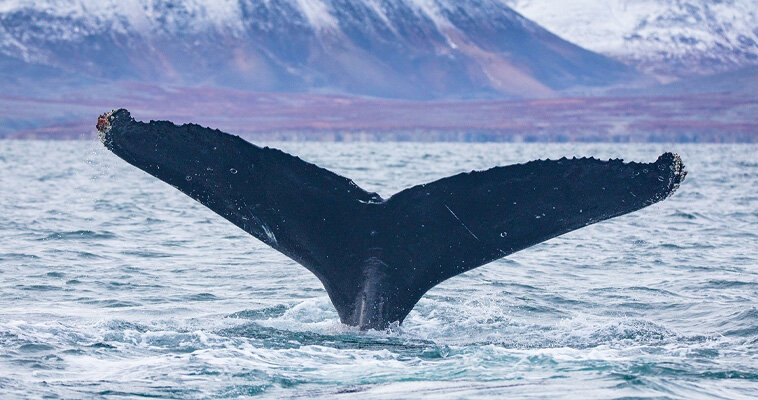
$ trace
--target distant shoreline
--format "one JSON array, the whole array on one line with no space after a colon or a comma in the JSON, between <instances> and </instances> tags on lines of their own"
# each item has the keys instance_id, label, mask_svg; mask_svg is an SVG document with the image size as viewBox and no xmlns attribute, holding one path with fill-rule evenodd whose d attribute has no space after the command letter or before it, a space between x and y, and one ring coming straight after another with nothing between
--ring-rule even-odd
<instances>
[{"instance_id":1,"label":"distant shoreline","mask_svg":"<svg viewBox=\"0 0 758 400\"><path fill-rule=\"evenodd\" d=\"M69 140L95 137L95 123L98 115L115 108L127 107L138 121L168 120L178 124L195 123L254 140L339 142L344 141L487 142L577 142L642 143L653 142L758 143L758 96L746 93L727 92L666 95L641 95L566 97L545 99L442 101L415 101L312 94L244 92L209 88L176 88L152 91L125 87L121 91L103 92L105 97L92 99L63 95L56 98L0 96L0 138Z\"/></svg>"},{"instance_id":2,"label":"distant shoreline","mask_svg":"<svg viewBox=\"0 0 758 400\"><path fill-rule=\"evenodd\" d=\"M430 144L439 143L492 144L502 143L521 144L616 144L622 145L651 144L732 145L758 145L758 134L743 140L700 141L694 140L666 140L662 138L653 138L649 140L636 140L620 141L587 139L583 140L569 140L531 139L525 140L505 137L488 140L458 140L453 137L444 139L432 140L425 138L408 138L390 135L379 139L374 139L361 133L350 136L350 134L340 134L340 138L335 138L331 135L306 134L291 132L293 133L250 135L239 135L244 139L252 143L342 143L346 144L355 143L426 143ZM89 142L98 140L95 136L82 135L78 137L0 137L0 141L13 142Z\"/></svg>"}]
</instances>

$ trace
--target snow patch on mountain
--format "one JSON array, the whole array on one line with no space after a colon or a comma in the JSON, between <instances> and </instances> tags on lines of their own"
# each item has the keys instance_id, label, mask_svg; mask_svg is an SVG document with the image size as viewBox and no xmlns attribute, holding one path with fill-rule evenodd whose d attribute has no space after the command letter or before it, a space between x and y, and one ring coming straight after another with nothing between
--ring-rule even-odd
<instances>
[{"instance_id":1,"label":"snow patch on mountain","mask_svg":"<svg viewBox=\"0 0 758 400\"><path fill-rule=\"evenodd\" d=\"M171 30L179 26L198 30L211 26L221 27L240 26L240 9L238 0L75 0L7 0L0 5L0 14L7 14L32 10L46 15L63 19L74 19L80 21L89 28L96 29L107 28L119 33L125 33L130 29ZM193 24L186 24L189 19Z\"/></svg>"},{"instance_id":2,"label":"snow patch on mountain","mask_svg":"<svg viewBox=\"0 0 758 400\"><path fill-rule=\"evenodd\" d=\"M297 0L297 3L311 25L312 26L318 29L335 28L338 24L336 19L331 14L328 9L327 5L320 0Z\"/></svg>"}]
</instances>

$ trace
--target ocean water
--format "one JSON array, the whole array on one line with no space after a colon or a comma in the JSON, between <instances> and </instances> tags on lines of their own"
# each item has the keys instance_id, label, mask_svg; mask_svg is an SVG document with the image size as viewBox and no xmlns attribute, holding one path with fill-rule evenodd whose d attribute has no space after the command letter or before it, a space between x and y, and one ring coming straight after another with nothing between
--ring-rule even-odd
<instances>
[{"instance_id":1,"label":"ocean water","mask_svg":"<svg viewBox=\"0 0 758 400\"><path fill-rule=\"evenodd\" d=\"M457 144L367 144L282 143L279 147L355 180L360 186L386 196L408 186L460 172L548 157L593 156L652 161L663 151L679 151L690 172L675 196L649 208L564 235L446 281L426 294L402 325L385 332L362 332L340 324L323 288L309 272L167 185L134 168L106 151L98 142L32 142L0 141L0 396L4 398L319 398L356 399L437 398L445 399L554 398L610 399L627 398L695 398L754 399L758 396L758 147L745 145Z\"/></svg>"}]
</instances>

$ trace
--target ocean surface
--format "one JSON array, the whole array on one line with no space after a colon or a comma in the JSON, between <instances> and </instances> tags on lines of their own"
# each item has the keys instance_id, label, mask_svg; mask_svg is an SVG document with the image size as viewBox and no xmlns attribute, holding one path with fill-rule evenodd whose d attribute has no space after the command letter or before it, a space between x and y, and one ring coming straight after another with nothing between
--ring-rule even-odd
<instances>
[{"instance_id":1,"label":"ocean surface","mask_svg":"<svg viewBox=\"0 0 758 400\"><path fill-rule=\"evenodd\" d=\"M564 235L451 279L427 293L402 325L383 332L361 332L341 324L319 281L307 271L186 196L108 153L99 142L0 141L0 398L298 398L375 399L417 398L452 399L549 398L758 399L758 146L741 145L477 144L365 143L356 144L282 143L274 145L348 177L364 188L387 196L401 189L455 173L547 157L584 156L650 161L666 150L680 153L690 174L674 196L649 208Z\"/></svg>"}]
</instances>

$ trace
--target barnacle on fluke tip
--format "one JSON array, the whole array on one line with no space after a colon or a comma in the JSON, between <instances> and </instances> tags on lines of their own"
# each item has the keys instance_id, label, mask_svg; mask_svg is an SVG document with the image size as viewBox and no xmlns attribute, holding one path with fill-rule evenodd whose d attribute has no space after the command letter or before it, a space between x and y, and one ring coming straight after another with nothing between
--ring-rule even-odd
<instances>
[{"instance_id":1,"label":"barnacle on fluke tip","mask_svg":"<svg viewBox=\"0 0 758 400\"><path fill-rule=\"evenodd\" d=\"M106 133L111 129L110 123L110 119L115 111L111 110L110 112L102 114L99 116L96 124L96 128L98 132L98 136L101 142L105 143L106 139Z\"/></svg>"}]
</instances>

